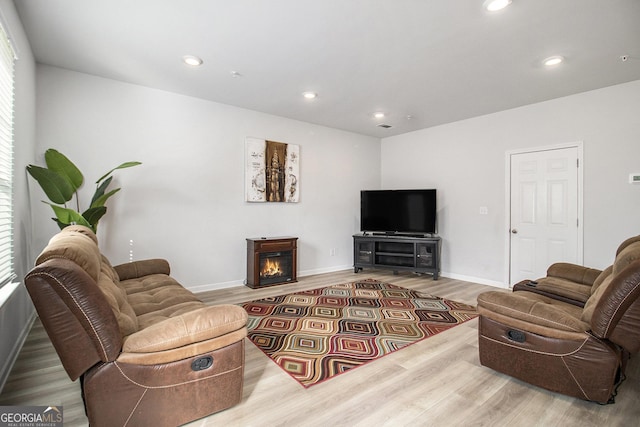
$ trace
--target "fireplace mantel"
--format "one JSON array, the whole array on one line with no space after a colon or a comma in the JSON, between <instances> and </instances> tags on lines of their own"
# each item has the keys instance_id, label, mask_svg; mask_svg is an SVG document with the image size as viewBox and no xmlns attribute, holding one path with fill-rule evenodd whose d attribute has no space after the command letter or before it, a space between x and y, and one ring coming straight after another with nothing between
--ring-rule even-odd
<instances>
[{"instance_id":1,"label":"fireplace mantel","mask_svg":"<svg viewBox=\"0 0 640 427\"><path fill-rule=\"evenodd\" d=\"M297 282L297 237L260 237L260 238L247 238L247 274L246 285L252 288L259 288L287 283Z\"/></svg>"}]
</instances>

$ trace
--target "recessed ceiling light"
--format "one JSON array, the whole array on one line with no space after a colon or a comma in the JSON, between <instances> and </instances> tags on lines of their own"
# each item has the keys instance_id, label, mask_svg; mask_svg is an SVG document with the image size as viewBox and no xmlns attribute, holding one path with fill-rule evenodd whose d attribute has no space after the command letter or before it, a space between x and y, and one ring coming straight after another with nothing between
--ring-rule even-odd
<instances>
[{"instance_id":1,"label":"recessed ceiling light","mask_svg":"<svg viewBox=\"0 0 640 427\"><path fill-rule=\"evenodd\" d=\"M373 115L375 118L380 119L385 117L385 113L383 112L375 112Z\"/></svg>"},{"instance_id":2,"label":"recessed ceiling light","mask_svg":"<svg viewBox=\"0 0 640 427\"><path fill-rule=\"evenodd\" d=\"M318 94L314 92L304 92L303 95L304 98L307 99L313 99L317 98Z\"/></svg>"},{"instance_id":3,"label":"recessed ceiling light","mask_svg":"<svg viewBox=\"0 0 640 427\"><path fill-rule=\"evenodd\" d=\"M196 56L190 55L186 55L184 56L183 57L183 62L187 65L195 67L199 66L203 64L203 60L200 58Z\"/></svg>"},{"instance_id":4,"label":"recessed ceiling light","mask_svg":"<svg viewBox=\"0 0 640 427\"><path fill-rule=\"evenodd\" d=\"M557 65L563 62L564 61L564 57L557 55L556 56L552 56L548 58L546 58L543 62L544 65L548 67Z\"/></svg>"},{"instance_id":5,"label":"recessed ceiling light","mask_svg":"<svg viewBox=\"0 0 640 427\"><path fill-rule=\"evenodd\" d=\"M485 0L484 4L483 5L486 10L490 12L492 12L504 9L512 3L512 0Z\"/></svg>"}]
</instances>

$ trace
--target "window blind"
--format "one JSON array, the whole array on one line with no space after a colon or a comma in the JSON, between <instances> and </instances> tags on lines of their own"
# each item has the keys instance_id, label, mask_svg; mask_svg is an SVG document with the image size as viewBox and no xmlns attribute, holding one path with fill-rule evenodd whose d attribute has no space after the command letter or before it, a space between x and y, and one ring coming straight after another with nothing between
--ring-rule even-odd
<instances>
[{"instance_id":1,"label":"window blind","mask_svg":"<svg viewBox=\"0 0 640 427\"><path fill-rule=\"evenodd\" d=\"M15 54L4 26L0 24L0 288L15 278L13 263L13 231L12 208L13 146L14 79L14 70Z\"/></svg>"}]
</instances>

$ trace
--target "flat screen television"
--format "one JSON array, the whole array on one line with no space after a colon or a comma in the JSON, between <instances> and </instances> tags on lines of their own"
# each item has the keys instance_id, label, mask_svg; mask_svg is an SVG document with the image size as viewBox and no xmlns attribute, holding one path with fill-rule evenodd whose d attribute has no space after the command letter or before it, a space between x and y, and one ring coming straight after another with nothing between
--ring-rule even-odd
<instances>
[{"instance_id":1,"label":"flat screen television","mask_svg":"<svg viewBox=\"0 0 640 427\"><path fill-rule=\"evenodd\" d=\"M361 231L374 233L414 235L419 234L436 234L436 189L415 189L413 190L361 190Z\"/></svg>"}]
</instances>

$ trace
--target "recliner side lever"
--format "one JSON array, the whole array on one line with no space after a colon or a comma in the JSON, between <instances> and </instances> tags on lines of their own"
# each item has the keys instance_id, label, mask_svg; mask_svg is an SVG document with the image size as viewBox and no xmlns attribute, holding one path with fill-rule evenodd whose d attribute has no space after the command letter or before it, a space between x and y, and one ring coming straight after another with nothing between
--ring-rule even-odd
<instances>
[{"instance_id":1,"label":"recliner side lever","mask_svg":"<svg viewBox=\"0 0 640 427\"><path fill-rule=\"evenodd\" d=\"M509 330L507 333L507 337L511 340L516 342L521 343L525 342L526 338L524 332L516 330Z\"/></svg>"},{"instance_id":2,"label":"recliner side lever","mask_svg":"<svg viewBox=\"0 0 640 427\"><path fill-rule=\"evenodd\" d=\"M213 357L211 356L205 356L197 359L192 362L191 367L193 371L199 371L204 370L210 368L213 364Z\"/></svg>"}]
</instances>

